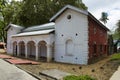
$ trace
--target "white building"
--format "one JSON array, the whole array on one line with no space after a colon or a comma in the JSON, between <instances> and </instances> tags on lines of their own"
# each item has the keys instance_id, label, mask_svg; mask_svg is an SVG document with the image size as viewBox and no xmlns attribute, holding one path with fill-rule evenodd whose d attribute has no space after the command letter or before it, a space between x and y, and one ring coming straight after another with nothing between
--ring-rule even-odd
<instances>
[{"instance_id":1,"label":"white building","mask_svg":"<svg viewBox=\"0 0 120 80\"><path fill-rule=\"evenodd\" d=\"M54 61L59 62L69 63L76 64L87 64L88 62L89 55L88 37L89 30L88 32L88 17L89 13L88 11L84 11L78 8L68 5L63 8L56 14L50 19L51 23L41 25L37 26L34 26L27 28L22 27L17 25L11 24L8 25L5 30L7 31L7 50L8 54L19 56L22 56L26 58L34 58L37 60L42 60L42 58L46 59L47 62L50 62L54 57Z\"/></svg>"}]
</instances>

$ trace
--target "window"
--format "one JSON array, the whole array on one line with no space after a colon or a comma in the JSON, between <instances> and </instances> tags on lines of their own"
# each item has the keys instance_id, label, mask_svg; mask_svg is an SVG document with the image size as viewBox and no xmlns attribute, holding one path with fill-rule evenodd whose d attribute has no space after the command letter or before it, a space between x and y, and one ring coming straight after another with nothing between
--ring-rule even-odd
<instances>
[{"instance_id":1,"label":"window","mask_svg":"<svg viewBox=\"0 0 120 80\"><path fill-rule=\"evenodd\" d=\"M71 15L68 15L67 18L68 19L70 20L71 19Z\"/></svg>"},{"instance_id":2,"label":"window","mask_svg":"<svg viewBox=\"0 0 120 80\"><path fill-rule=\"evenodd\" d=\"M106 52L106 47L108 46L104 45L104 52Z\"/></svg>"},{"instance_id":3,"label":"window","mask_svg":"<svg viewBox=\"0 0 120 80\"><path fill-rule=\"evenodd\" d=\"M100 52L102 52L102 45L100 45Z\"/></svg>"},{"instance_id":4,"label":"window","mask_svg":"<svg viewBox=\"0 0 120 80\"><path fill-rule=\"evenodd\" d=\"M71 40L67 40L66 43L66 55L71 56L72 56L73 52L73 46L74 48L73 43L73 41Z\"/></svg>"},{"instance_id":5,"label":"window","mask_svg":"<svg viewBox=\"0 0 120 80\"><path fill-rule=\"evenodd\" d=\"M95 43L93 46L93 52L95 55L97 51L97 47Z\"/></svg>"}]
</instances>

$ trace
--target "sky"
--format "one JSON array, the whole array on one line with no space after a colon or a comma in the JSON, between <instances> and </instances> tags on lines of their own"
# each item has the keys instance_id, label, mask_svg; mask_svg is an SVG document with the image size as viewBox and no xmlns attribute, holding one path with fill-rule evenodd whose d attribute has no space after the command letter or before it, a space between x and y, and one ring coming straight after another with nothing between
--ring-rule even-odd
<instances>
[{"instance_id":1,"label":"sky","mask_svg":"<svg viewBox=\"0 0 120 80\"><path fill-rule=\"evenodd\" d=\"M108 17L109 19L106 25L109 29L113 31L117 28L116 24L118 21L119 19L120 21L120 0L82 0L84 4L88 7L88 11L94 15L98 20L100 19L102 11L103 12L107 12L108 13Z\"/></svg>"}]
</instances>

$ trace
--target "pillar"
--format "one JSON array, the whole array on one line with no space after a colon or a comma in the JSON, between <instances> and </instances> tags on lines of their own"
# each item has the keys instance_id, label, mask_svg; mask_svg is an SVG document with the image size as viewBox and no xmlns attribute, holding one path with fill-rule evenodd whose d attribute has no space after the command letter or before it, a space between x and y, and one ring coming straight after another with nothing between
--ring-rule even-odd
<instances>
[{"instance_id":1,"label":"pillar","mask_svg":"<svg viewBox=\"0 0 120 80\"><path fill-rule=\"evenodd\" d=\"M28 58L28 50L27 43L25 43L25 58Z\"/></svg>"},{"instance_id":2,"label":"pillar","mask_svg":"<svg viewBox=\"0 0 120 80\"><path fill-rule=\"evenodd\" d=\"M17 45L17 55L18 57L20 53L19 48L19 42Z\"/></svg>"},{"instance_id":3,"label":"pillar","mask_svg":"<svg viewBox=\"0 0 120 80\"><path fill-rule=\"evenodd\" d=\"M36 59L37 61L39 57L38 56L38 44L37 43L35 44L36 50Z\"/></svg>"},{"instance_id":4,"label":"pillar","mask_svg":"<svg viewBox=\"0 0 120 80\"><path fill-rule=\"evenodd\" d=\"M52 60L52 49L51 45L47 44L47 62L53 61Z\"/></svg>"}]
</instances>

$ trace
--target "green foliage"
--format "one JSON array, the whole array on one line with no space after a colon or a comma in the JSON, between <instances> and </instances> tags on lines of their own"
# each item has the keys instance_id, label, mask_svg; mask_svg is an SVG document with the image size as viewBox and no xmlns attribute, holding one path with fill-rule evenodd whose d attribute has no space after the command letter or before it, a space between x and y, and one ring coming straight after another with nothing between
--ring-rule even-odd
<instances>
[{"instance_id":1,"label":"green foliage","mask_svg":"<svg viewBox=\"0 0 120 80\"><path fill-rule=\"evenodd\" d=\"M5 41L5 33L4 28L6 23L5 22L4 18L4 14L3 10L7 4L7 1L5 0L0 0L0 41Z\"/></svg>"},{"instance_id":2,"label":"green foliage","mask_svg":"<svg viewBox=\"0 0 120 80\"><path fill-rule=\"evenodd\" d=\"M65 78L62 80L96 80L96 79L91 77L87 75L78 76L72 75L70 76L63 77Z\"/></svg>"},{"instance_id":3,"label":"green foliage","mask_svg":"<svg viewBox=\"0 0 120 80\"><path fill-rule=\"evenodd\" d=\"M117 28L120 28L120 21L119 19L116 25L119 27ZM119 29L119 30L120 30L120 29Z\"/></svg>"},{"instance_id":4,"label":"green foliage","mask_svg":"<svg viewBox=\"0 0 120 80\"><path fill-rule=\"evenodd\" d=\"M120 60L120 53L115 53L117 54L112 55L110 60L112 61L115 60Z\"/></svg>"},{"instance_id":5,"label":"green foliage","mask_svg":"<svg viewBox=\"0 0 120 80\"><path fill-rule=\"evenodd\" d=\"M66 5L68 4L79 7L79 8L83 9L87 9L87 7L81 2L83 1L77 0L23 0L23 3L22 10L19 14L19 17L18 17L20 24L21 24L25 26L29 26L43 24L49 22L49 19L57 12Z\"/></svg>"},{"instance_id":6,"label":"green foliage","mask_svg":"<svg viewBox=\"0 0 120 80\"><path fill-rule=\"evenodd\" d=\"M117 28L114 33L113 36L114 39L120 39L120 20L118 20L118 22L116 24Z\"/></svg>"},{"instance_id":7,"label":"green foliage","mask_svg":"<svg viewBox=\"0 0 120 80\"><path fill-rule=\"evenodd\" d=\"M108 47L109 45L108 49L108 53L111 54L113 53L114 42L113 41L113 36L112 35L108 35Z\"/></svg>"},{"instance_id":8,"label":"green foliage","mask_svg":"<svg viewBox=\"0 0 120 80\"><path fill-rule=\"evenodd\" d=\"M113 39L118 40L120 37L119 33L115 31L113 35L112 33Z\"/></svg>"},{"instance_id":9,"label":"green foliage","mask_svg":"<svg viewBox=\"0 0 120 80\"><path fill-rule=\"evenodd\" d=\"M11 2L4 7L2 13L3 11L3 15L5 16L3 16L6 24L7 25L10 23L19 24L18 19L17 17L19 13L21 10L22 3L17 1L13 1Z\"/></svg>"},{"instance_id":10,"label":"green foliage","mask_svg":"<svg viewBox=\"0 0 120 80\"><path fill-rule=\"evenodd\" d=\"M17 18L21 9L21 7L22 3L17 1L11 0L11 2L8 2L8 0L0 0L0 39L3 39L1 40L6 42L6 34L4 30L5 27L10 23L19 24L19 22L18 18Z\"/></svg>"}]
</instances>

